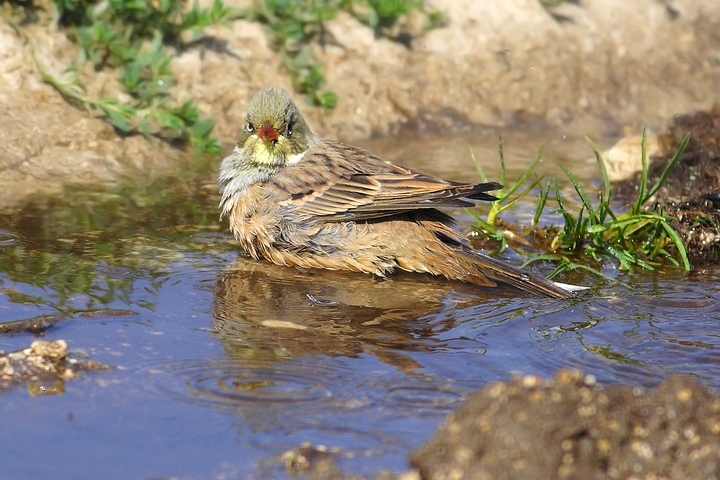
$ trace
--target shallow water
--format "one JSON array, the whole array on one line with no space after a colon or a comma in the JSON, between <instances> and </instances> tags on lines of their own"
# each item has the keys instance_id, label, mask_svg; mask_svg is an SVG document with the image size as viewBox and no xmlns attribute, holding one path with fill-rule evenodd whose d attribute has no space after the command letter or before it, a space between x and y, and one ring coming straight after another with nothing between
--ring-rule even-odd
<instances>
[{"instance_id":1,"label":"shallow water","mask_svg":"<svg viewBox=\"0 0 720 480\"><path fill-rule=\"evenodd\" d=\"M404 471L409 452L427 440L442 420L472 390L519 372L549 376L562 367L580 368L605 383L620 382L652 386L674 371L696 375L714 388L720 388L719 270L704 270L688 275L674 269L630 274L604 269L611 280L575 274L563 280L591 285L591 291L569 301L539 299L507 289L481 289L418 275L400 275L384 281L353 273L293 270L239 257L231 237L217 221L215 163L194 162L172 179L137 179L133 185L68 188L63 197L39 198L21 211L0 216L0 320L5 322L58 313L58 322L43 333L45 339L66 339L70 350L117 367L114 371L89 373L65 384L64 394L33 397L21 386L3 392L0 419L6 433L0 440L2 478L277 478L285 475L279 455L307 441L338 449L333 455L346 472L370 474L382 469ZM400 145L386 141L371 143L374 152L449 178L472 181L478 178L466 152L471 142L491 178L497 178L496 139L457 139L449 150L433 140ZM540 171L556 176L559 156L591 187L596 171L580 141L559 139L550 145ZM534 158L538 142L530 137L506 140L506 157L511 172L518 172ZM10 351L29 346L33 334L0 335L0 349ZM528 202L508 220L527 216L533 207ZM463 229L469 229L469 215L459 211ZM552 265L534 267L539 273L550 273ZM509 262L522 260L507 252Z\"/></svg>"}]
</instances>

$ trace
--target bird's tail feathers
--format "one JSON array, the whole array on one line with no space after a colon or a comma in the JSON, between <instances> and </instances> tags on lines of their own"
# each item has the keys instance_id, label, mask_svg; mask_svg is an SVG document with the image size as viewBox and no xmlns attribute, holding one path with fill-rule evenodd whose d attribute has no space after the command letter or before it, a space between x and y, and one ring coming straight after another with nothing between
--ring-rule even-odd
<instances>
[{"instance_id":1,"label":"bird's tail feathers","mask_svg":"<svg viewBox=\"0 0 720 480\"><path fill-rule=\"evenodd\" d=\"M589 288L550 281L541 276L533 274L515 266L507 264L484 254L463 248L462 255L470 264L471 268L483 276L495 281L507 284L524 291L540 296L554 298L570 298L577 292ZM467 280L472 282L471 277Z\"/></svg>"},{"instance_id":2,"label":"bird's tail feathers","mask_svg":"<svg viewBox=\"0 0 720 480\"><path fill-rule=\"evenodd\" d=\"M471 191L464 197L475 200L488 201L494 201L499 199L495 196L486 192L503 188L502 184L495 182L489 182L485 183L481 183L474 185Z\"/></svg>"}]
</instances>

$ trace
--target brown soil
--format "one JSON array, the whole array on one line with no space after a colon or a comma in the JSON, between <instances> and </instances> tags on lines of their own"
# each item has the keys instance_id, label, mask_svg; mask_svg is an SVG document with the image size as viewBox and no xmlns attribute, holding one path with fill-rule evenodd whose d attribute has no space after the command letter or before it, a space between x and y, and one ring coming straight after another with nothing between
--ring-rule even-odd
<instances>
[{"instance_id":1,"label":"brown soil","mask_svg":"<svg viewBox=\"0 0 720 480\"><path fill-rule=\"evenodd\" d=\"M676 218L673 225L685 243L690 260L695 267L710 263L717 263L720 259L720 196L710 194L720 192L720 103L716 103L710 111L702 111L692 114L675 117L670 128L658 137L659 153L653 156L649 171L649 180L652 185L661 175L676 153L686 134L690 133L690 140L681 157L671 171L665 184L658 190L655 200L655 208ZM617 185L617 193L631 198L635 193L640 177L637 172L632 178Z\"/></svg>"},{"instance_id":2,"label":"brown soil","mask_svg":"<svg viewBox=\"0 0 720 480\"><path fill-rule=\"evenodd\" d=\"M631 386L596 387L592 378L573 371L560 371L553 380L543 381L533 376L519 377L509 382L490 385L475 393L448 418L433 439L414 453L411 460L423 479L524 479L707 479L720 477L720 398L693 378L672 377L650 392Z\"/></svg>"},{"instance_id":3,"label":"brown soil","mask_svg":"<svg viewBox=\"0 0 720 480\"><path fill-rule=\"evenodd\" d=\"M618 133L623 126L661 126L672 114L703 108L720 95L720 64L714 57L720 38L720 5L714 0L587 0L564 3L548 11L536 0L481 2L473 0L435 0L433 6L444 13L444 25L425 34L414 17L397 27L409 45L378 37L350 16L342 15L328 23L329 41L314 47L325 68L329 88L339 93L338 107L328 112L305 106L304 111L316 132L349 141L402 132L441 135L487 127L530 126L538 122L597 136ZM0 112L0 205L7 209L39 189L54 188L63 183L113 181L119 176L171 172L181 152L162 142L147 143L139 136L121 137L95 113L69 106L48 86L42 83L30 57L30 48L4 21L0 21L0 101L5 107ZM177 77L177 99L195 98L202 111L217 121L216 134L228 148L232 145L249 97L259 88L274 85L290 89L290 82L260 25L238 20L228 28L207 29L213 40L179 55L172 64ZM37 23L26 26L40 59L48 70L57 74L69 66L77 50L51 22L51 15L41 13ZM88 92L95 94L115 94L112 73L88 77ZM250 0L238 0L226 3L247 6Z\"/></svg>"}]
</instances>

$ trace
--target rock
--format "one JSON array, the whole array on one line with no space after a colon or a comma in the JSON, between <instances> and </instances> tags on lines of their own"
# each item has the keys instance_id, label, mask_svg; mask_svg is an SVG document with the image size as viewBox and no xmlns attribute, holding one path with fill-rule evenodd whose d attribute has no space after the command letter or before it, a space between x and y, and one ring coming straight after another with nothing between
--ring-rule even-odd
<instances>
[{"instance_id":1,"label":"rock","mask_svg":"<svg viewBox=\"0 0 720 480\"><path fill-rule=\"evenodd\" d=\"M84 359L80 360L68 357L67 343L63 340L49 341L38 341L33 341L30 347L10 353L0 352L0 392L13 386L25 384L30 394L34 396L41 395L62 394L64 390L64 381L74 378L79 371L90 370L107 370L112 368L100 363Z\"/></svg>"},{"instance_id":2,"label":"rock","mask_svg":"<svg viewBox=\"0 0 720 480\"><path fill-rule=\"evenodd\" d=\"M671 377L653 390L647 391L637 387L620 385L603 388L595 384L594 378L576 371L561 370L548 382L534 376L522 376L505 383L492 384L471 395L444 423L429 442L412 454L411 462L423 479L616 479L639 478L698 479L717 478L720 474L720 397L695 379L688 377Z\"/></svg>"}]
</instances>

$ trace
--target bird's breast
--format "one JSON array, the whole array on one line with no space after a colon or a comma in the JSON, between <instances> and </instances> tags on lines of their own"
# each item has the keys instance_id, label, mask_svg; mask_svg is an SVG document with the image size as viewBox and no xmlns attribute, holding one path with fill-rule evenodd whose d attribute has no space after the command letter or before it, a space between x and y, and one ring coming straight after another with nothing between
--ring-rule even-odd
<instances>
[{"instance_id":1,"label":"bird's breast","mask_svg":"<svg viewBox=\"0 0 720 480\"><path fill-rule=\"evenodd\" d=\"M268 199L264 193L262 186L257 184L248 188L244 195L236 198L229 216L230 227L235 237L249 254L255 258L259 258L265 256L264 252L274 243L276 227L281 219L278 211L272 199Z\"/></svg>"}]
</instances>

